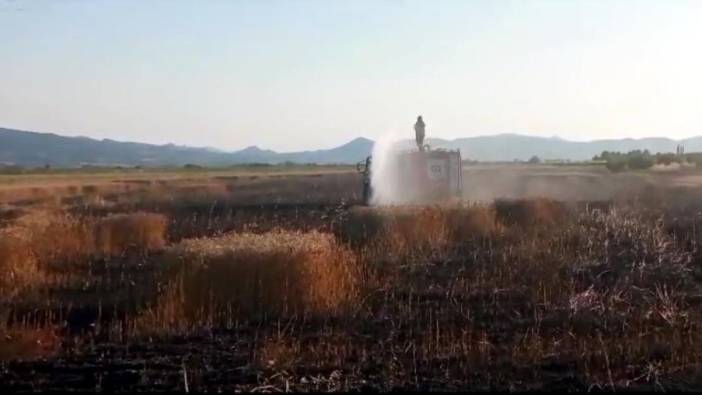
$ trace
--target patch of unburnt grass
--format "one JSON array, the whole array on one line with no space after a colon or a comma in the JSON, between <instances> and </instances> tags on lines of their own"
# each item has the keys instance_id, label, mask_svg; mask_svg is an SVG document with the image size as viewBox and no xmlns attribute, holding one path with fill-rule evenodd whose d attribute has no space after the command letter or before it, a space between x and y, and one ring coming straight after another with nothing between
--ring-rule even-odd
<instances>
[{"instance_id":1,"label":"patch of unburnt grass","mask_svg":"<svg viewBox=\"0 0 702 395\"><path fill-rule=\"evenodd\" d=\"M85 294L94 287L96 282L109 284L113 282L99 277L112 275L104 270L111 267L110 262L114 261L117 269L129 262L135 268L146 255L162 250L165 246L165 217L156 214L140 213L110 216L99 219L73 217L61 212L35 211L17 220L12 226L0 230L0 269L4 274L0 279L0 314L12 312L11 321L20 322L27 316L36 317L52 313L54 309L63 310L61 300L55 300L50 295ZM98 305L100 301L80 301L80 304ZM122 278L132 278L131 273L123 274ZM114 283L123 283L121 279L115 279ZM40 303L35 308L29 303Z\"/></svg>"},{"instance_id":2,"label":"patch of unburnt grass","mask_svg":"<svg viewBox=\"0 0 702 395\"><path fill-rule=\"evenodd\" d=\"M471 242L488 240L499 233L503 227L496 221L495 210L491 205L481 204L470 205L452 204L441 206L414 206L371 208L354 208L345 213L333 224L332 229L337 238L343 243L348 245L357 252L367 255L367 259L384 261L388 260L420 263L428 260L445 259Z\"/></svg>"},{"instance_id":3,"label":"patch of unburnt grass","mask_svg":"<svg viewBox=\"0 0 702 395\"><path fill-rule=\"evenodd\" d=\"M164 264L170 266L172 278L156 304L143 315L139 324L147 330L157 329L169 330L194 326L231 325L237 321L257 321L295 316L334 314L344 311L359 295L361 273L354 255L329 235L316 232L279 231L262 234L236 233L215 238L187 240L169 249L164 258Z\"/></svg>"},{"instance_id":4,"label":"patch of unburnt grass","mask_svg":"<svg viewBox=\"0 0 702 395\"><path fill-rule=\"evenodd\" d=\"M141 212L128 214L115 214L100 219L95 222L94 231L97 250L104 254L113 256L132 251L143 253L165 249L166 242L165 238L167 227L167 220L164 215Z\"/></svg>"}]
</instances>

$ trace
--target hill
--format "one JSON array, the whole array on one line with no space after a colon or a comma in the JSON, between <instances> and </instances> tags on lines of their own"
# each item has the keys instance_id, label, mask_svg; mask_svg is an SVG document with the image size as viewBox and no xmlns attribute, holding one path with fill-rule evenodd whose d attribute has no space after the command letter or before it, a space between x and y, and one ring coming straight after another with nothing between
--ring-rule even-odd
<instances>
[{"instance_id":1,"label":"hill","mask_svg":"<svg viewBox=\"0 0 702 395\"><path fill-rule=\"evenodd\" d=\"M216 152L211 150L176 146L171 144L160 146L140 143L122 142L106 139L100 140L84 137L67 137L49 133L39 133L0 128L0 163L24 166L42 166L46 164L57 167L74 167L88 164L93 165L122 165L126 166L143 165L183 165L187 163L226 164L230 162L229 154Z\"/></svg>"},{"instance_id":2,"label":"hill","mask_svg":"<svg viewBox=\"0 0 702 395\"><path fill-rule=\"evenodd\" d=\"M197 148L172 145L157 145L129 142L121 142L108 139L99 140L85 137L69 137L48 133L40 133L0 128L0 164L26 166L78 167L83 165L128 166L181 166L187 164L194 164L206 166L220 166L245 163L280 163L284 162L329 164L334 163L354 163L362 160L372 152L373 141L360 137L336 148L282 153L253 146L234 152L221 151L211 148ZM598 140L587 142L574 142L555 137L545 138L514 134L458 138L454 140L428 139L428 143L434 148L460 149L464 158L482 161L499 161L526 160L535 155L543 159L587 160L604 151L628 151L636 149L647 149L652 152L674 152L677 144L683 144L687 152L702 151L702 136L678 141L666 138L621 139ZM412 147L413 141L407 140L402 142L403 146Z\"/></svg>"},{"instance_id":3,"label":"hill","mask_svg":"<svg viewBox=\"0 0 702 395\"><path fill-rule=\"evenodd\" d=\"M662 152L675 152L677 144L682 144L687 152L695 152L702 151L702 137L697 137L681 140L675 140L666 138L618 139L596 140L585 142L574 142L555 137L549 138L537 137L513 134L503 134L499 135L462 138L450 141L428 141L433 146L460 149L464 158L483 161L508 161L516 159L527 160L534 154L542 159L587 160L605 150L625 152L638 149L643 150L648 150L653 153Z\"/></svg>"}]
</instances>

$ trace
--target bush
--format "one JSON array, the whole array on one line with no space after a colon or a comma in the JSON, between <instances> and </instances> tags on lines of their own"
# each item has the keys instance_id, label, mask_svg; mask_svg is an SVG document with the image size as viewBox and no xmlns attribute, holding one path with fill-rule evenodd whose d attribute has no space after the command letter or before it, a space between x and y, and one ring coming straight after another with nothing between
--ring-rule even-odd
<instances>
[{"instance_id":1,"label":"bush","mask_svg":"<svg viewBox=\"0 0 702 395\"><path fill-rule=\"evenodd\" d=\"M634 170L643 170L651 168L656 162L656 158L647 150L635 150L624 154L619 152L613 152L603 151L601 155L593 157L593 160L602 160L606 161L605 166L611 171L616 172L623 171L627 169Z\"/></svg>"},{"instance_id":2,"label":"bush","mask_svg":"<svg viewBox=\"0 0 702 395\"><path fill-rule=\"evenodd\" d=\"M619 172L623 171L627 169L627 164L625 160L617 159L610 159L612 160L607 160L605 164L606 168L612 172Z\"/></svg>"},{"instance_id":3,"label":"bush","mask_svg":"<svg viewBox=\"0 0 702 395\"><path fill-rule=\"evenodd\" d=\"M643 170L651 168L655 163L654 158L649 154L632 154L628 159L627 164L630 169L639 170Z\"/></svg>"},{"instance_id":4,"label":"bush","mask_svg":"<svg viewBox=\"0 0 702 395\"><path fill-rule=\"evenodd\" d=\"M679 156L673 153L665 153L663 154L657 154L656 157L656 162L657 164L670 165L674 163L681 163L683 159Z\"/></svg>"}]
</instances>

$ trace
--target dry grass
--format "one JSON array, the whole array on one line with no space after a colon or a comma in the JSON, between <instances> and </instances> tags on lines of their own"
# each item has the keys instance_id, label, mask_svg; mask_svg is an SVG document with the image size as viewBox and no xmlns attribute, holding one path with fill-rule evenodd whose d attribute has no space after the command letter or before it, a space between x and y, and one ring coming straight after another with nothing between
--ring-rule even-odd
<instances>
[{"instance_id":1,"label":"dry grass","mask_svg":"<svg viewBox=\"0 0 702 395\"><path fill-rule=\"evenodd\" d=\"M80 222L57 211L43 209L30 211L14 221L12 225L0 230L0 265L3 273L8 273L0 281L0 287L2 298L6 299L15 297L28 288L37 287L43 284L47 278L46 271L49 265L56 263L63 263L71 259L75 259L86 251L93 251L93 245L90 241L89 232Z\"/></svg>"},{"instance_id":2,"label":"dry grass","mask_svg":"<svg viewBox=\"0 0 702 395\"><path fill-rule=\"evenodd\" d=\"M21 232L5 229L0 230L0 271L2 274L0 277L0 302L16 296L19 292L32 285L40 282L42 277L37 260L31 248L30 241L27 236Z\"/></svg>"},{"instance_id":3,"label":"dry grass","mask_svg":"<svg viewBox=\"0 0 702 395\"><path fill-rule=\"evenodd\" d=\"M72 374L82 362L89 378L100 365L100 381L107 390L132 390L155 385L181 389L186 372L192 390L384 390L477 390L700 389L699 374L702 369L702 284L700 272L699 195L687 194L685 207L676 199L673 212L650 199L643 207L633 199L619 204L578 205L541 199L501 201L491 204L362 208L297 206L293 207L236 205L232 196L220 210L207 192L193 200L181 199L174 186L151 184L143 188L174 190L173 200L153 200L154 209L168 214L173 227L187 228L183 234L212 235L183 241L162 253L140 257L134 266L97 262L103 255L164 247L158 235L163 222L98 210L94 217L56 215L22 220L12 218L3 232L25 230L29 241L16 251L0 241L0 252L24 262L29 250L41 270L46 259L54 262L83 246L94 264L78 272L58 299L63 303L88 304L87 317L51 311L45 322L66 323L76 335L66 338L60 354L48 358L58 369L39 369L37 379L28 365L4 365L0 378L12 388L12 380L73 388ZM270 180L251 180L243 192L232 178L230 193L248 197L286 201L284 193L264 197ZM216 221L240 232L220 235L198 226ZM283 179L274 190L304 189ZM59 245L55 257L33 244ZM132 203L121 207L126 214L148 209ZM128 235L134 239L93 237L100 233ZM303 186L323 185L311 176ZM323 195L325 190L313 190L304 196ZM44 300L28 305L41 311ZM8 315L19 320L27 314L14 312ZM159 369L139 368L157 362ZM139 184L130 198L139 199ZM134 294L149 295L143 303ZM81 223L89 232L75 229Z\"/></svg>"},{"instance_id":4,"label":"dry grass","mask_svg":"<svg viewBox=\"0 0 702 395\"><path fill-rule=\"evenodd\" d=\"M158 214L138 212L129 214L115 214L99 220L94 225L95 240L98 252L108 255L120 255L130 251L142 253L161 250L165 247L165 236L167 228L167 220L165 216Z\"/></svg>"},{"instance_id":5,"label":"dry grass","mask_svg":"<svg viewBox=\"0 0 702 395\"><path fill-rule=\"evenodd\" d=\"M307 233L283 231L277 231L260 235L247 233L227 235L217 238L184 241L170 250L167 259L167 264L177 267L178 272L155 307L147 315L148 326L164 327L170 329L195 324L231 323L235 320L260 319L307 314L323 314L336 312L347 306L358 297L360 274L354 256L347 250L337 244L333 237L316 232Z\"/></svg>"},{"instance_id":6,"label":"dry grass","mask_svg":"<svg viewBox=\"0 0 702 395\"><path fill-rule=\"evenodd\" d=\"M507 225L519 225L524 227L545 226L551 226L568 219L572 219L572 213L565 203L553 200L541 198L535 199L497 199L494 204L496 216L499 221Z\"/></svg>"},{"instance_id":7,"label":"dry grass","mask_svg":"<svg viewBox=\"0 0 702 395\"><path fill-rule=\"evenodd\" d=\"M394 259L405 260L424 259L442 252L446 253L471 240L489 238L499 232L501 227L496 218L494 208L490 205L468 205L453 204L442 206L418 206L375 208L354 208L335 225L334 232L340 241L348 244L357 251L363 250L367 253L374 255L374 259Z\"/></svg>"},{"instance_id":8,"label":"dry grass","mask_svg":"<svg viewBox=\"0 0 702 395\"><path fill-rule=\"evenodd\" d=\"M61 339L53 328L42 328L38 329L26 328L18 330L4 330L0 339L0 361L15 360L30 360L50 357L56 354L59 348Z\"/></svg>"},{"instance_id":9,"label":"dry grass","mask_svg":"<svg viewBox=\"0 0 702 395\"><path fill-rule=\"evenodd\" d=\"M416 390L411 374L428 379L442 377L436 388L480 388L488 379L499 388L508 388L517 376L531 381L528 388L536 388L552 373L542 366L555 365L563 377L571 377L570 388L587 389L587 384L611 389L653 384L702 362L699 330L702 326L702 316L696 311L702 287L693 277L693 255L679 247L661 225L634 210L605 212L580 211L567 221L554 222L553 211L543 211L540 202L533 214L524 215L523 207L514 208L520 216L512 216L505 230L491 235L491 245L464 233L465 239L454 239L471 247L469 256L461 256L449 244L435 243L437 216L413 210L413 215L425 217L407 225L405 217L390 226L400 226L402 237L415 243L430 241L439 254L450 260L435 264L429 260L415 261L413 266L395 267L392 277L383 272L374 272L382 297L367 299L366 314L357 318L358 325L323 330L322 334L334 330L356 337L349 349L345 336L271 338L260 347L260 363L274 371L304 367L315 370L322 359L331 367L342 367L352 363L373 364L374 359L384 361L383 375ZM515 217L532 224L535 218L551 225L535 233L525 231ZM365 340L361 335L373 324L374 341ZM382 381L380 389L394 389L392 381ZM432 234L418 241L420 229ZM426 382L421 388L433 388Z\"/></svg>"},{"instance_id":10,"label":"dry grass","mask_svg":"<svg viewBox=\"0 0 702 395\"><path fill-rule=\"evenodd\" d=\"M165 248L165 235L167 228L167 220L165 216L158 214L138 212L127 214L113 214L99 219L73 216L61 210L49 210L43 209L33 211L17 219L10 228L13 232L24 235L31 247L33 253L41 263L63 263L101 255L120 255L132 251L140 253L159 250Z\"/></svg>"},{"instance_id":11,"label":"dry grass","mask_svg":"<svg viewBox=\"0 0 702 395\"><path fill-rule=\"evenodd\" d=\"M144 253L160 250L165 247L166 218L162 215L146 213L120 214L98 219L73 217L60 210L35 209L13 221L11 225L0 230L0 269L4 274L0 279L0 300L15 297L28 288L36 287L44 283L49 272L58 270L62 272L72 271L80 264L101 257L123 255L129 253Z\"/></svg>"},{"instance_id":12,"label":"dry grass","mask_svg":"<svg viewBox=\"0 0 702 395\"><path fill-rule=\"evenodd\" d=\"M447 208L444 214L448 230L448 237L450 241L459 243L476 237L481 238L491 237L500 232L501 226L497 221L495 211L493 207L488 205L475 205L473 206L455 206Z\"/></svg>"},{"instance_id":13,"label":"dry grass","mask_svg":"<svg viewBox=\"0 0 702 395\"><path fill-rule=\"evenodd\" d=\"M26 234L31 246L31 250L39 262L44 265L57 264L61 265L93 254L95 250L92 221L79 218L69 215L58 209L36 209L14 222L13 228Z\"/></svg>"},{"instance_id":14,"label":"dry grass","mask_svg":"<svg viewBox=\"0 0 702 395\"><path fill-rule=\"evenodd\" d=\"M301 343L295 339L283 336L270 336L264 340L257 350L257 358L256 363L265 368L271 368L279 370L283 370L294 369L296 364L298 364L302 355Z\"/></svg>"}]
</instances>

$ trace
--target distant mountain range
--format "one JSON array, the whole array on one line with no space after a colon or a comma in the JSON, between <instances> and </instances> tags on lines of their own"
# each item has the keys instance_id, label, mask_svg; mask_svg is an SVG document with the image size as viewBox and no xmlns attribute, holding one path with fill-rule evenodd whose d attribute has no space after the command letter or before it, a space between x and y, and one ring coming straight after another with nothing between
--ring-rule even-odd
<instances>
[{"instance_id":1,"label":"distant mountain range","mask_svg":"<svg viewBox=\"0 0 702 395\"><path fill-rule=\"evenodd\" d=\"M307 151L281 153L252 146L239 151L226 152L211 148L196 148L172 145L157 145L129 142L122 142L106 139L100 140L84 137L69 137L46 133L40 133L0 128L0 165L41 166L48 164L55 167L75 167L85 165L130 166L181 166L188 164L215 166L248 163L280 163L285 162L326 164L341 163L354 163L362 160L371 153L374 141L360 137L336 148ZM482 161L498 161L527 160L534 155L547 160L587 160L605 150L623 152L638 149L655 152L675 152L677 144L682 144L687 152L702 152L702 136L679 140L664 138L618 139L598 140L587 142L574 142L555 137L547 138L513 134L501 134L450 140L428 139L427 143L435 148L460 149L463 158ZM413 143L410 139L400 144L410 147Z\"/></svg>"}]
</instances>

